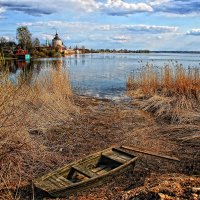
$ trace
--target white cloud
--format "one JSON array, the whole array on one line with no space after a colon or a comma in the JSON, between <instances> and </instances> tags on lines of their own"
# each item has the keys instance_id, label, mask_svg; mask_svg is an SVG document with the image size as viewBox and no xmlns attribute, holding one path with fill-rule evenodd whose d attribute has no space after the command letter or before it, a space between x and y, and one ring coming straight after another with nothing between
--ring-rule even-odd
<instances>
[{"instance_id":1,"label":"white cloud","mask_svg":"<svg viewBox=\"0 0 200 200\"><path fill-rule=\"evenodd\" d=\"M190 30L185 34L189 35L200 36L200 29L192 29Z\"/></svg>"},{"instance_id":2,"label":"white cloud","mask_svg":"<svg viewBox=\"0 0 200 200\"><path fill-rule=\"evenodd\" d=\"M68 10L73 10L87 12L93 12L99 9L102 4L103 3L98 2L95 0L61 0L57 1L51 0L41 0L43 1L37 0L19 0L21 1L13 0L0 0L0 6L5 6L8 10L12 10L26 13L30 15L48 15L54 13L59 13L57 12L63 13L67 11Z\"/></svg>"},{"instance_id":3,"label":"white cloud","mask_svg":"<svg viewBox=\"0 0 200 200\"><path fill-rule=\"evenodd\" d=\"M41 34L40 38L44 40L52 40L54 36L49 34Z\"/></svg>"},{"instance_id":4,"label":"white cloud","mask_svg":"<svg viewBox=\"0 0 200 200\"><path fill-rule=\"evenodd\" d=\"M6 12L1 10L3 6L8 10L12 10L25 13L31 15L49 15L53 13L60 13L64 14L69 11L77 14L77 11L85 13L97 12L109 15L123 16L132 15L136 13L145 12L158 13L182 15L200 15L200 4L199 0L192 0L188 1L184 0L142 0L138 1L124 0L61 0L57 1L49 0L41 0L43 1L37 0L0 0L0 12Z\"/></svg>"},{"instance_id":5,"label":"white cloud","mask_svg":"<svg viewBox=\"0 0 200 200\"><path fill-rule=\"evenodd\" d=\"M149 4L153 7L155 13L161 13L167 16L173 17L177 17L194 16L200 15L200 1L198 0L160 0L149 0Z\"/></svg>"},{"instance_id":6,"label":"white cloud","mask_svg":"<svg viewBox=\"0 0 200 200\"><path fill-rule=\"evenodd\" d=\"M114 15L126 15L133 14L139 12L152 12L153 10L153 9L149 4L145 3L128 3L124 1L120 0L108 0L106 4L100 9L104 10L107 14Z\"/></svg>"},{"instance_id":7,"label":"white cloud","mask_svg":"<svg viewBox=\"0 0 200 200\"><path fill-rule=\"evenodd\" d=\"M101 25L97 28L100 30L104 31L119 30L126 30L134 32L139 32L139 33L143 32L154 33L159 33L176 32L178 29L178 27L172 26L165 26L149 25L142 24L136 25L110 25L106 24L108 25Z\"/></svg>"},{"instance_id":8,"label":"white cloud","mask_svg":"<svg viewBox=\"0 0 200 200\"><path fill-rule=\"evenodd\" d=\"M87 28L92 25L92 23L86 22L71 22L59 21L53 20L51 21L39 21L32 23L34 22L27 22L17 23L18 26L25 26L42 27L48 27L53 28L57 27L66 28L66 27L71 28L76 28L81 27L79 28L87 27Z\"/></svg>"},{"instance_id":9,"label":"white cloud","mask_svg":"<svg viewBox=\"0 0 200 200\"><path fill-rule=\"evenodd\" d=\"M5 35L1 35L0 37L2 37L6 39L6 41L10 41L11 39L11 37Z\"/></svg>"},{"instance_id":10,"label":"white cloud","mask_svg":"<svg viewBox=\"0 0 200 200\"><path fill-rule=\"evenodd\" d=\"M0 14L4 13L6 11L5 7L0 7Z\"/></svg>"},{"instance_id":11,"label":"white cloud","mask_svg":"<svg viewBox=\"0 0 200 200\"><path fill-rule=\"evenodd\" d=\"M55 21L38 21L38 22L31 23L33 22L27 22L19 23L16 25L21 26L27 26L40 27L44 27L57 29L66 29L67 27L67 31L81 32L78 30L83 30L87 32L96 30L97 31L124 31L124 30L137 33L137 32L141 33L141 32L145 33L146 32L154 34L159 33L165 33L176 32L178 29L178 27L172 26L166 26L148 25L142 24L136 25L132 25L120 24L116 25L108 24L101 24L86 22L75 22Z\"/></svg>"},{"instance_id":12,"label":"white cloud","mask_svg":"<svg viewBox=\"0 0 200 200\"><path fill-rule=\"evenodd\" d=\"M131 37L127 35L116 35L118 36L114 36L110 38L112 40L119 43L125 43L130 41Z\"/></svg>"},{"instance_id":13,"label":"white cloud","mask_svg":"<svg viewBox=\"0 0 200 200\"><path fill-rule=\"evenodd\" d=\"M98 10L103 4L99 2L98 2L95 0L66 0L66 3L72 4L70 5L77 9L78 8L80 10L82 10L86 12L93 12Z\"/></svg>"},{"instance_id":14,"label":"white cloud","mask_svg":"<svg viewBox=\"0 0 200 200\"><path fill-rule=\"evenodd\" d=\"M158 33L176 32L178 29L178 27L170 26L162 26L150 25L146 25L140 24L142 25L127 25L126 28L131 31L145 32Z\"/></svg>"},{"instance_id":15,"label":"white cloud","mask_svg":"<svg viewBox=\"0 0 200 200\"><path fill-rule=\"evenodd\" d=\"M41 1L37 0L22 0L18 1L14 0L9 0L9 2L6 0L0 0L0 6L5 6L6 8L11 10L24 12L31 15L47 15L58 12L65 12L68 10L73 10L85 12L101 12L110 15L125 15L134 14L138 12L152 12L153 10L152 6L151 5L144 2L138 3L128 3L122 0L110 0L104 1L104 3L100 0L61 0L54 2L56 1L50 0L45 0Z\"/></svg>"},{"instance_id":16,"label":"white cloud","mask_svg":"<svg viewBox=\"0 0 200 200\"><path fill-rule=\"evenodd\" d=\"M170 0L152 0L148 3L152 6L156 6L166 3L170 2Z\"/></svg>"}]
</instances>

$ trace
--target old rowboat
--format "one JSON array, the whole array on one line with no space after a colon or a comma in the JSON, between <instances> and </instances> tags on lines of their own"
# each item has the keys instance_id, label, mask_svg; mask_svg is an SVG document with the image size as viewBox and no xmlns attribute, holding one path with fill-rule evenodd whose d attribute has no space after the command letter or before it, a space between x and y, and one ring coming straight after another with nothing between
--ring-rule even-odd
<instances>
[{"instance_id":1,"label":"old rowboat","mask_svg":"<svg viewBox=\"0 0 200 200\"><path fill-rule=\"evenodd\" d=\"M85 158L67 165L39 178L34 180L33 183L35 187L47 192L54 197L63 197L83 191L88 188L95 185L99 185L113 177L126 171L134 168L137 157L129 153L125 152L122 148L118 147L113 147L115 148L110 148L94 154L90 155Z\"/></svg>"}]
</instances>

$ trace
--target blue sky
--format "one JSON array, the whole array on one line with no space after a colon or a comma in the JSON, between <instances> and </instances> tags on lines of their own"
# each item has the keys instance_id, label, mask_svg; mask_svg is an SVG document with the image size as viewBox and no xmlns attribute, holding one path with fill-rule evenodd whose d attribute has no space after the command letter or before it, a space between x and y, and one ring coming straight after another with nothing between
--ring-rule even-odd
<instances>
[{"instance_id":1,"label":"blue sky","mask_svg":"<svg viewBox=\"0 0 200 200\"><path fill-rule=\"evenodd\" d=\"M43 44L46 39L51 40L55 34L56 30L66 46L84 46L90 48L131 49L168 50L200 50L200 0L56 0L0 0L0 35L12 40L16 40L16 27L26 24L31 32L33 37L38 37Z\"/></svg>"}]
</instances>

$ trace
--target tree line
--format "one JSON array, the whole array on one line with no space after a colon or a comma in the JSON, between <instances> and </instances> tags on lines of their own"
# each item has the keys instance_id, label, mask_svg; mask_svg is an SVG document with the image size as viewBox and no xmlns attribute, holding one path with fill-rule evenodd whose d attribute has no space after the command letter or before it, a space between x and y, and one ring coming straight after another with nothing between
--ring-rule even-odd
<instances>
[{"instance_id":1,"label":"tree line","mask_svg":"<svg viewBox=\"0 0 200 200\"><path fill-rule=\"evenodd\" d=\"M40 44L40 40L36 37L33 37L27 26L21 26L17 28L16 33L17 45L15 41L11 41L7 39L4 37L0 37L0 48L1 52L3 52L6 57L11 57L16 48L21 48L25 50L28 50L32 57L56 57L61 56L61 53L56 49L51 49L44 45L43 46ZM147 50L134 50L122 49L118 50L114 49L89 49L84 46L79 47L76 45L73 49L70 45L69 49L78 50L80 50L82 54L83 53L148 53L151 51ZM42 47L44 48L39 48Z\"/></svg>"}]
</instances>

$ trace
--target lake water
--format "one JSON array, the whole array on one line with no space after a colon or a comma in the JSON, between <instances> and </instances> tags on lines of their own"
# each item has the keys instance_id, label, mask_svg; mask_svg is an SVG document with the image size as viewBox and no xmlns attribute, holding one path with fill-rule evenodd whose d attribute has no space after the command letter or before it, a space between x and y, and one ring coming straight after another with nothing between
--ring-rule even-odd
<instances>
[{"instance_id":1,"label":"lake water","mask_svg":"<svg viewBox=\"0 0 200 200\"><path fill-rule=\"evenodd\" d=\"M58 67L68 71L72 86L73 90L80 94L93 96L93 97L113 99L115 100L125 98L126 84L128 77L131 73L140 69L148 63L153 65L157 67L162 67L167 64L171 66L175 66L178 64L182 64L186 67L200 67L200 54L191 54L187 53L183 54L165 53L151 53L147 54L94 54L76 55L59 59L38 59L30 62L32 73L32 79L38 76L42 77L43 74L48 72L52 67ZM11 72L10 79L15 80L16 76L20 75L24 69L24 67L18 65L20 64L11 64L15 67ZM29 68L27 66L26 69L28 71Z\"/></svg>"}]
</instances>

